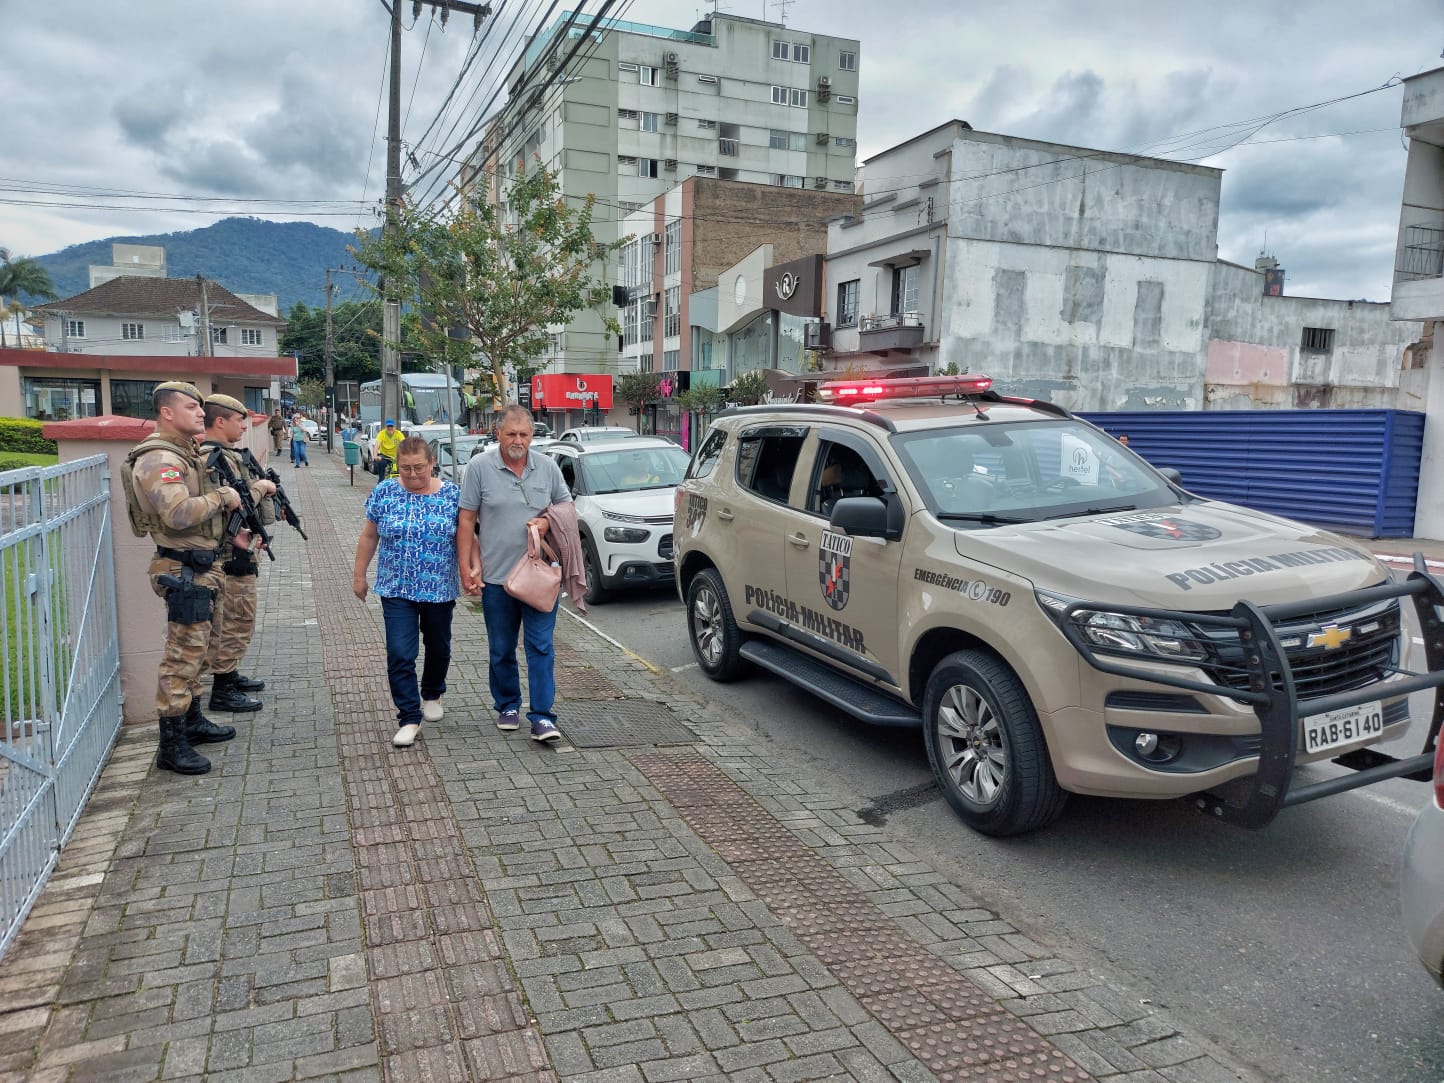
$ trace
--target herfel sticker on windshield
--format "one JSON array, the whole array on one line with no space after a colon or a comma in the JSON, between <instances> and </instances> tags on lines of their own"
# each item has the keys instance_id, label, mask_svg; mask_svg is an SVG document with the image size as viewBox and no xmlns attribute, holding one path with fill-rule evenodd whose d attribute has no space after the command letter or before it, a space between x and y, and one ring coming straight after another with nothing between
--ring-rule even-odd
<instances>
[{"instance_id":1,"label":"herfel sticker on windshield","mask_svg":"<svg viewBox=\"0 0 1444 1083\"><path fill-rule=\"evenodd\" d=\"M1221 537L1221 531L1214 527L1184 519L1168 516L1140 517L1123 517L1103 521L1108 525L1146 537L1162 540L1177 541L1210 541Z\"/></svg>"},{"instance_id":2,"label":"herfel sticker on windshield","mask_svg":"<svg viewBox=\"0 0 1444 1083\"><path fill-rule=\"evenodd\" d=\"M841 610L846 606L850 593L850 560L852 541L847 535L824 531L819 544L819 578L822 596L828 605L835 610Z\"/></svg>"}]
</instances>

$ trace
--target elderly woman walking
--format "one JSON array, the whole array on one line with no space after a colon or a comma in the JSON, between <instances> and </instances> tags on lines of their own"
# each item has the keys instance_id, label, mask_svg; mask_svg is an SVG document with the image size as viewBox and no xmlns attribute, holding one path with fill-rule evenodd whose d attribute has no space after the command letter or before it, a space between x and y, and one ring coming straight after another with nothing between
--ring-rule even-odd
<instances>
[{"instance_id":1,"label":"elderly woman walking","mask_svg":"<svg viewBox=\"0 0 1444 1083\"><path fill-rule=\"evenodd\" d=\"M365 508L367 521L358 540L353 571L353 592L364 601L368 590L367 571L374 555L378 555L375 589L383 604L389 687L400 725L391 743L400 749L414 745L423 723L442 720L441 696L445 693L451 653L451 628L455 601L460 591L456 532L460 491L454 483L434 476L435 454L424 439L410 436L397 449L397 477L380 482L370 493ZM426 651L419 688L416 671L419 641Z\"/></svg>"}]
</instances>

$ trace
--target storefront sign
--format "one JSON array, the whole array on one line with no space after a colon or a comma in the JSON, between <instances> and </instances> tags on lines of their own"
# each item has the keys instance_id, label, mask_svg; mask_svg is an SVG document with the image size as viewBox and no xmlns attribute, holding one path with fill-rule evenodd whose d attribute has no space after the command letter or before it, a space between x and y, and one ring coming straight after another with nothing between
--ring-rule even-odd
<instances>
[{"instance_id":1,"label":"storefront sign","mask_svg":"<svg viewBox=\"0 0 1444 1083\"><path fill-rule=\"evenodd\" d=\"M613 407L613 387L611 374L552 373L533 376L531 380L531 397L533 410L561 411L593 407L605 411Z\"/></svg>"},{"instance_id":2,"label":"storefront sign","mask_svg":"<svg viewBox=\"0 0 1444 1083\"><path fill-rule=\"evenodd\" d=\"M765 307L793 315L815 317L821 314L822 255L812 255L770 268L764 272L763 303Z\"/></svg>"}]
</instances>

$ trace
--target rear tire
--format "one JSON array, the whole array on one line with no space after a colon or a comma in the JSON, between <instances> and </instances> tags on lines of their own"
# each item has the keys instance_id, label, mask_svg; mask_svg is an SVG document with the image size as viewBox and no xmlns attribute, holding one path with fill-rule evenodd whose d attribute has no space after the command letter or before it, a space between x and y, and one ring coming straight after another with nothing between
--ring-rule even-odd
<instances>
[{"instance_id":1,"label":"rear tire","mask_svg":"<svg viewBox=\"0 0 1444 1083\"><path fill-rule=\"evenodd\" d=\"M611 599L612 591L606 587L603 581L601 567L594 545L589 537L582 540L583 550L584 573L586 582L585 603L589 605L603 604Z\"/></svg>"},{"instance_id":2,"label":"rear tire","mask_svg":"<svg viewBox=\"0 0 1444 1083\"><path fill-rule=\"evenodd\" d=\"M716 569L708 568L698 573L690 583L687 594L687 624L692 650L702 672L711 679L720 683L731 681L746 671L747 665L739 654L743 636L735 621L726 589Z\"/></svg>"},{"instance_id":3,"label":"rear tire","mask_svg":"<svg viewBox=\"0 0 1444 1083\"><path fill-rule=\"evenodd\" d=\"M1057 783L1039 721L1024 687L1010 668L990 652L966 649L945 657L933 671L926 688L923 707L925 745L934 775L945 797L963 821L978 832L992 836L1008 836L1036 830L1054 821L1063 810L1068 795Z\"/></svg>"}]
</instances>

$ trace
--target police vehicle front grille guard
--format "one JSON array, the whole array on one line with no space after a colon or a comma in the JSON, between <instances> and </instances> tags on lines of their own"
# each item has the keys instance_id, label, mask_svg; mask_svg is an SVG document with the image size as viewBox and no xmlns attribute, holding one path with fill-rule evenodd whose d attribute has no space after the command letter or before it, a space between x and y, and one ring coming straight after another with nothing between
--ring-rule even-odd
<instances>
[{"instance_id":1,"label":"police vehicle front grille guard","mask_svg":"<svg viewBox=\"0 0 1444 1083\"><path fill-rule=\"evenodd\" d=\"M1282 808L1401 776L1428 780L1444 714L1444 587L1427 569L1422 555L1415 554L1413 572L1403 581L1305 601L1263 607L1241 600L1227 616L1088 602L1072 602L1060 613L1059 628L1087 662L1101 672L1233 699L1251 706L1259 718L1261 734L1258 768L1242 801L1206 793L1198 796L1201 809L1231 823L1255 828L1267 825ZM1291 785L1299 741L1299 719L1366 703L1381 696L1378 684L1308 699L1299 698L1290 664L1274 625L1324 610L1358 607L1405 596L1413 599L1424 643L1426 673L1408 675L1387 685L1389 699L1432 688L1436 695L1422 754L1399 760L1368 748L1336 759L1355 773L1310 784ZM1080 612L1105 612L1237 632L1249 676L1246 689L1144 669L1098 653L1073 618Z\"/></svg>"}]
</instances>

